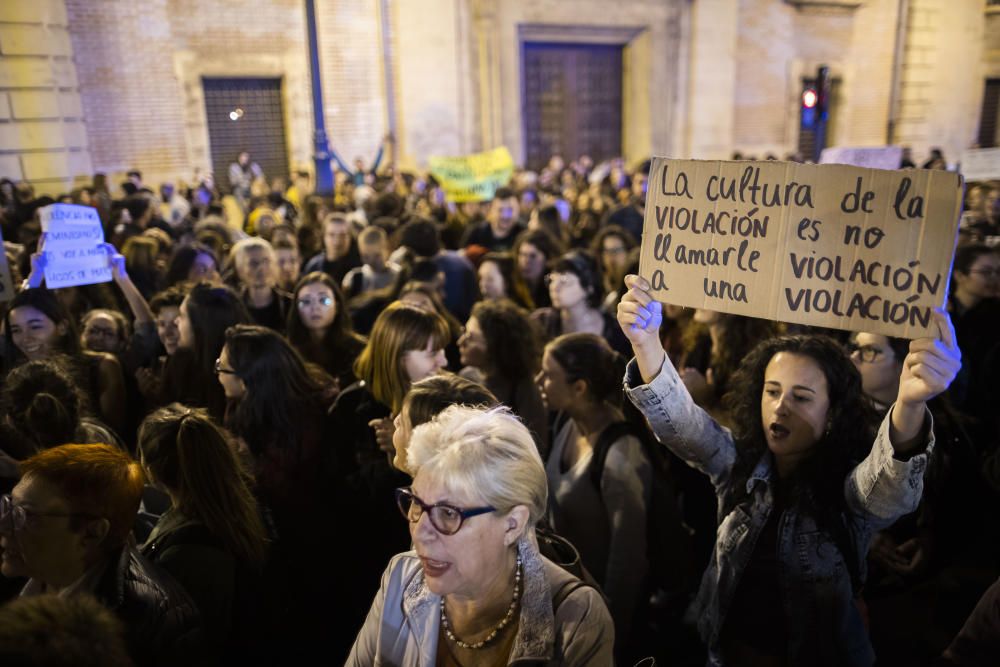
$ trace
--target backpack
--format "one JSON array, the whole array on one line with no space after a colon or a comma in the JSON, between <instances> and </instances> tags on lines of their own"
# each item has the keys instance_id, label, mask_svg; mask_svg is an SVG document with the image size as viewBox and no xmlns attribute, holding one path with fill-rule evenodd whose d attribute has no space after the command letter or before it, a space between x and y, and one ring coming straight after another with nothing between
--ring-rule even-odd
<instances>
[{"instance_id":1,"label":"backpack","mask_svg":"<svg viewBox=\"0 0 1000 667\"><path fill-rule=\"evenodd\" d=\"M590 586L599 592L603 598L608 601L599 584L583 564L578 551L574 545L567 539L558 534L543 521L536 526L536 535L540 554L579 580L584 585Z\"/></svg>"},{"instance_id":2,"label":"backpack","mask_svg":"<svg viewBox=\"0 0 1000 667\"><path fill-rule=\"evenodd\" d=\"M652 469L652 485L647 513L647 555L651 588L669 593L679 593L687 591L697 579L694 564L693 532L682 520L667 457L661 445L652 441L647 427L628 420L613 422L604 429L598 437L588 469L590 479L599 492L608 453L615 442L624 437L631 435L639 440Z\"/></svg>"}]
</instances>

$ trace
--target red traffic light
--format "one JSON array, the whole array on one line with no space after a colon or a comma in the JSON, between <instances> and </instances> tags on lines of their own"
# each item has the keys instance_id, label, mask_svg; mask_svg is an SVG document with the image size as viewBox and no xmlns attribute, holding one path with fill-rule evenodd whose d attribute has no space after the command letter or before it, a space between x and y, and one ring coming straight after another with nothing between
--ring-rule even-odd
<instances>
[{"instance_id":1,"label":"red traffic light","mask_svg":"<svg viewBox=\"0 0 1000 667\"><path fill-rule=\"evenodd\" d=\"M805 90L802 94L802 105L806 108L811 109L817 106L818 99L818 95L816 91L810 88Z\"/></svg>"}]
</instances>

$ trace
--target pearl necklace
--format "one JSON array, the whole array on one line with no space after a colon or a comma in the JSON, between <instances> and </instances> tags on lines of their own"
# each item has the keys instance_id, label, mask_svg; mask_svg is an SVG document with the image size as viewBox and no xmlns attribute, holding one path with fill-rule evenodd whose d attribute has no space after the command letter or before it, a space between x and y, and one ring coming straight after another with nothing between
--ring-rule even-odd
<instances>
[{"instance_id":1,"label":"pearl necklace","mask_svg":"<svg viewBox=\"0 0 1000 667\"><path fill-rule=\"evenodd\" d=\"M520 596L520 585L522 574L522 560L519 554L516 563L513 599L504 617L494 629L482 640L473 644L466 643L458 638L452 631L446 615L445 600L441 597L440 608L441 623L446 637L452 642L464 649L480 649L488 644L513 620Z\"/></svg>"}]
</instances>

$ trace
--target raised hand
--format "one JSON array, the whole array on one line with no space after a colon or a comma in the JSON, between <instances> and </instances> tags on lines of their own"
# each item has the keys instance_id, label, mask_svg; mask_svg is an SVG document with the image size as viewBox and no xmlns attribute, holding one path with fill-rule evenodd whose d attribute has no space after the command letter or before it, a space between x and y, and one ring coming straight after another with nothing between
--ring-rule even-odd
<instances>
[{"instance_id":1,"label":"raised hand","mask_svg":"<svg viewBox=\"0 0 1000 667\"><path fill-rule=\"evenodd\" d=\"M650 287L647 281L639 276L631 274L625 277L625 285L629 288L618 304L617 318L620 326L632 345L640 373L645 382L651 382L658 374L666 356L659 335L659 328L662 323L663 315L663 306L649 294Z\"/></svg>"},{"instance_id":2,"label":"raised hand","mask_svg":"<svg viewBox=\"0 0 1000 667\"><path fill-rule=\"evenodd\" d=\"M619 323L626 336L634 346L648 344L655 340L659 344L658 330L662 322L662 304L654 299L649 293L650 286L647 281L639 276L630 274L625 277L625 284L629 289L619 302L617 314Z\"/></svg>"},{"instance_id":3,"label":"raised hand","mask_svg":"<svg viewBox=\"0 0 1000 667\"><path fill-rule=\"evenodd\" d=\"M100 247L107 253L108 265L111 268L113 277L117 280L128 278L126 267L126 261L123 255L118 252L114 245L107 243L101 243Z\"/></svg>"},{"instance_id":4,"label":"raised hand","mask_svg":"<svg viewBox=\"0 0 1000 667\"><path fill-rule=\"evenodd\" d=\"M904 359L897 398L897 404L917 405L924 403L945 391L954 379L961 367L961 353L957 345L954 328L948 315L942 311L935 311L932 316L938 330L938 338L922 338L911 341L909 352Z\"/></svg>"}]
</instances>

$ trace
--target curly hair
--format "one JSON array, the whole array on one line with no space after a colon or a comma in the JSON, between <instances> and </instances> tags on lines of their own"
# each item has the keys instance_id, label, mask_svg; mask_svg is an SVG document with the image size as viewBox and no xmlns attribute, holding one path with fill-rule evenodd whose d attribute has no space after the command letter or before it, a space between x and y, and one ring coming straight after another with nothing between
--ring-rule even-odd
<instances>
[{"instance_id":1,"label":"curly hair","mask_svg":"<svg viewBox=\"0 0 1000 667\"><path fill-rule=\"evenodd\" d=\"M527 311L506 299L492 301L481 301L476 303L470 316L478 321L485 337L492 368L498 375L516 385L521 379L533 377L539 369L541 354L541 337L536 324L530 317Z\"/></svg>"},{"instance_id":2,"label":"curly hair","mask_svg":"<svg viewBox=\"0 0 1000 667\"><path fill-rule=\"evenodd\" d=\"M737 457L733 472L732 495L720 504L720 519L746 498L746 483L767 447L761 411L761 402L766 368L776 354L783 352L806 357L815 362L825 376L829 400L829 427L813 448L813 454L794 471L791 480L801 502L801 508L813 516L818 526L830 532L850 567L856 564L858 554L852 552L852 542L846 538L845 516L849 510L844 495L844 482L851 469L869 452L875 432L876 414L870 401L863 392L861 376L841 345L829 337L796 335L771 338L760 343L746 358L734 374L724 401L733 418Z\"/></svg>"}]
</instances>

